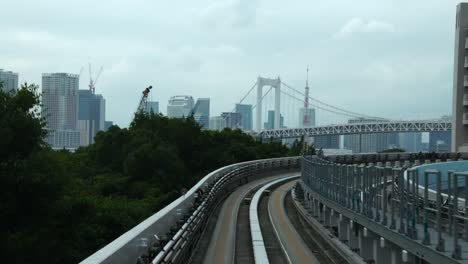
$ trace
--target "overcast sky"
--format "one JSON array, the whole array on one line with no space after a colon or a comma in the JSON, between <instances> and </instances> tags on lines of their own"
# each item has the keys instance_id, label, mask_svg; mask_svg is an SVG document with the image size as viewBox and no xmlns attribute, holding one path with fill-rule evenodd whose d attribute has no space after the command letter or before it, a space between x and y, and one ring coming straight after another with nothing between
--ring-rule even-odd
<instances>
[{"instance_id":1,"label":"overcast sky","mask_svg":"<svg viewBox=\"0 0 468 264\"><path fill-rule=\"evenodd\" d=\"M97 93L102 93L107 102L107 118L122 126L127 126L137 105L142 89L151 84L155 87L151 99L160 101L164 113L169 96L180 94L211 98L211 116L231 109L255 82L257 76L273 77L280 76L285 83L303 89L306 64L310 67L311 96L341 107L370 115L401 119L437 117L451 112L455 12L458 1L450 0L313 0L208 0L188 1L133 0L71 1L47 0L35 1L2 1L0 21L0 68L19 72L21 82L41 84L41 73L46 72L63 72L78 73L90 60L96 68L103 64L104 70L97 85ZM87 68L80 80L80 87L85 90L88 80Z\"/></svg>"}]
</instances>

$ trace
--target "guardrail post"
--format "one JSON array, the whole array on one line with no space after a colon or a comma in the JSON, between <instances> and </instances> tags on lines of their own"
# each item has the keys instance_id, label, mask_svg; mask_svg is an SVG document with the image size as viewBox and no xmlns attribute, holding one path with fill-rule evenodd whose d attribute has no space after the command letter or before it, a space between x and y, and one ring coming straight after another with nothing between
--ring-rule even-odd
<instances>
[{"instance_id":1,"label":"guardrail post","mask_svg":"<svg viewBox=\"0 0 468 264\"><path fill-rule=\"evenodd\" d=\"M456 259L461 259L461 247L458 243L458 219L455 217L458 216L458 175L457 173L453 173L453 184L454 204L454 213L453 215L455 219L454 229L454 233L453 237L454 241L454 248L453 250L452 257Z\"/></svg>"},{"instance_id":2,"label":"guardrail post","mask_svg":"<svg viewBox=\"0 0 468 264\"><path fill-rule=\"evenodd\" d=\"M412 169L412 180L413 190L412 209L411 230L410 237L413 239L417 239L418 235L417 234L416 222L417 222L418 215L417 210L418 212L419 202L419 187L417 184L417 178L419 178L419 173L418 169L414 169L413 171Z\"/></svg>"},{"instance_id":3,"label":"guardrail post","mask_svg":"<svg viewBox=\"0 0 468 264\"><path fill-rule=\"evenodd\" d=\"M396 194L395 183L396 176L395 178L396 171L394 167L392 170L392 183L391 202L391 218L390 229L394 229L396 228L395 213L395 198Z\"/></svg>"},{"instance_id":4,"label":"guardrail post","mask_svg":"<svg viewBox=\"0 0 468 264\"><path fill-rule=\"evenodd\" d=\"M384 177L383 186L383 210L382 221L382 225L387 226L388 222L387 214L388 208L387 210L388 204L388 198L387 185L388 177L391 171L391 168L390 168L387 163L386 166L383 170Z\"/></svg>"},{"instance_id":5,"label":"guardrail post","mask_svg":"<svg viewBox=\"0 0 468 264\"><path fill-rule=\"evenodd\" d=\"M428 205L429 207L428 198L428 173L426 170L424 173L424 200L423 204L424 210L424 238L422 243L425 245L430 245L430 235L428 231L429 219L429 217L428 212L429 214Z\"/></svg>"},{"instance_id":6,"label":"guardrail post","mask_svg":"<svg viewBox=\"0 0 468 264\"><path fill-rule=\"evenodd\" d=\"M464 176L464 180L465 198L464 196L465 202L464 215L465 219L463 219L464 225L464 231L465 241L468 241L468 221L466 220L468 212L468 175L465 174Z\"/></svg>"},{"instance_id":7,"label":"guardrail post","mask_svg":"<svg viewBox=\"0 0 468 264\"><path fill-rule=\"evenodd\" d=\"M453 203L452 198L452 183L451 183L453 175L454 170L449 170L447 173L447 195L448 217L449 225L448 229L449 235L455 235L455 233L453 231L453 216L454 206L451 206L451 203Z\"/></svg>"},{"instance_id":8,"label":"guardrail post","mask_svg":"<svg viewBox=\"0 0 468 264\"><path fill-rule=\"evenodd\" d=\"M411 215L411 209L410 205L412 201L413 198L414 200L414 195L412 191L410 180L410 173L408 169L409 169L410 164L408 164L404 173L406 172L405 187L406 191L405 206L406 228L406 233L408 237L411 237L411 227L410 223Z\"/></svg>"},{"instance_id":9,"label":"guardrail post","mask_svg":"<svg viewBox=\"0 0 468 264\"><path fill-rule=\"evenodd\" d=\"M404 174L404 170L400 168L397 170L398 178L399 198L399 209L400 225L399 232L403 234L405 233L405 227L404 223L405 211L404 207L405 205L405 187Z\"/></svg>"},{"instance_id":10,"label":"guardrail post","mask_svg":"<svg viewBox=\"0 0 468 264\"><path fill-rule=\"evenodd\" d=\"M436 174L436 182L437 180L436 186L437 191L436 189L437 200L436 198L437 209L436 216L438 236L438 243L436 249L436 250L444 252L445 250L445 242L442 236L441 231L442 233L441 212L442 201L441 182L441 173L439 170Z\"/></svg>"},{"instance_id":11,"label":"guardrail post","mask_svg":"<svg viewBox=\"0 0 468 264\"><path fill-rule=\"evenodd\" d=\"M374 221L379 222L380 222L381 218L380 207L381 209L382 185L383 176L382 174L383 168L381 167L382 163L378 163L379 166L375 168L376 172L374 176L376 180L374 188L375 188L375 215Z\"/></svg>"}]
</instances>

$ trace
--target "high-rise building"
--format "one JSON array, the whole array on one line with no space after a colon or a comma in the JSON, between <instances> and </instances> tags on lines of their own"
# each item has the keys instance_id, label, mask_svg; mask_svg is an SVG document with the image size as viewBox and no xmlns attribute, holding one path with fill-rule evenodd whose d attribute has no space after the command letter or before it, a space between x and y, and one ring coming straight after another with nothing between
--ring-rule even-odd
<instances>
[{"instance_id":1,"label":"high-rise building","mask_svg":"<svg viewBox=\"0 0 468 264\"><path fill-rule=\"evenodd\" d=\"M2 69L0 69L0 83L2 84L1 86L3 87L2 90L7 92L16 89L18 89L18 73L15 73L11 71L5 71Z\"/></svg>"},{"instance_id":2,"label":"high-rise building","mask_svg":"<svg viewBox=\"0 0 468 264\"><path fill-rule=\"evenodd\" d=\"M94 138L98 131L105 130L105 100L102 95L97 94L93 94L92 90L79 90L79 107L78 124L78 128L80 132L80 146L86 146L90 144L94 143Z\"/></svg>"},{"instance_id":3,"label":"high-rise building","mask_svg":"<svg viewBox=\"0 0 468 264\"><path fill-rule=\"evenodd\" d=\"M177 118L188 117L190 114L193 108L194 104L194 100L192 96L181 95L179 96L174 96L170 98L168 103L167 110L167 116L170 118Z\"/></svg>"},{"instance_id":4,"label":"high-rise building","mask_svg":"<svg viewBox=\"0 0 468 264\"><path fill-rule=\"evenodd\" d=\"M316 125L315 118L315 109L313 108L300 108L299 113L299 127L305 128L306 127L313 127Z\"/></svg>"},{"instance_id":5,"label":"high-rise building","mask_svg":"<svg viewBox=\"0 0 468 264\"><path fill-rule=\"evenodd\" d=\"M453 82L452 127L452 144L451 148L454 153L459 151L463 152L468 151L468 71L468 3L461 3L457 5L456 16L455 44L454 55L454 78Z\"/></svg>"},{"instance_id":6,"label":"high-rise building","mask_svg":"<svg viewBox=\"0 0 468 264\"><path fill-rule=\"evenodd\" d=\"M268 111L267 122L264 123L264 128L267 129L274 129L275 125L275 112L274 110L270 110ZM280 128L285 128L284 123L284 119L283 115L280 114Z\"/></svg>"},{"instance_id":7,"label":"high-rise building","mask_svg":"<svg viewBox=\"0 0 468 264\"><path fill-rule=\"evenodd\" d=\"M230 112L223 112L220 116L224 119L224 123L225 127L229 128L234 129L240 128L241 120L241 115L240 113Z\"/></svg>"},{"instance_id":8,"label":"high-rise building","mask_svg":"<svg viewBox=\"0 0 468 264\"><path fill-rule=\"evenodd\" d=\"M313 143L314 147L318 149L322 148L331 149L339 149L340 147L340 136L338 135L326 135L322 136L317 136L313 137Z\"/></svg>"},{"instance_id":9,"label":"high-rise building","mask_svg":"<svg viewBox=\"0 0 468 264\"><path fill-rule=\"evenodd\" d=\"M367 133L365 134L357 134L345 135L343 144L345 149L349 149L353 151L353 153L373 153L382 151L391 147L396 147L398 143L398 137L396 133ZM378 119L360 118L347 120L351 124L356 123L379 122L384 122L387 120Z\"/></svg>"},{"instance_id":10,"label":"high-rise building","mask_svg":"<svg viewBox=\"0 0 468 264\"><path fill-rule=\"evenodd\" d=\"M437 152L437 144L443 144L440 142L443 142L449 146L451 146L451 135L450 131L436 131L432 132L429 132L429 138L428 151L431 152Z\"/></svg>"},{"instance_id":11,"label":"high-rise building","mask_svg":"<svg viewBox=\"0 0 468 264\"><path fill-rule=\"evenodd\" d=\"M149 114L151 111L155 114L159 114L159 102L157 101L147 101L147 108L146 108Z\"/></svg>"},{"instance_id":12,"label":"high-rise building","mask_svg":"<svg viewBox=\"0 0 468 264\"><path fill-rule=\"evenodd\" d=\"M235 111L236 113L240 113L241 117L241 123L240 128L245 131L252 131L253 127L252 110L252 105L250 104L236 104L235 107Z\"/></svg>"},{"instance_id":13,"label":"high-rise building","mask_svg":"<svg viewBox=\"0 0 468 264\"><path fill-rule=\"evenodd\" d=\"M78 147L80 142L79 131L77 130L79 94L78 90L79 84L79 75L64 73L44 73L42 76L42 100L43 104L42 111L42 116L45 118L46 124L49 134L47 141L53 148L74 148Z\"/></svg>"},{"instance_id":14,"label":"high-rise building","mask_svg":"<svg viewBox=\"0 0 468 264\"><path fill-rule=\"evenodd\" d=\"M105 121L105 126L104 131L110 130L109 129L112 125L113 127L113 121Z\"/></svg>"},{"instance_id":15,"label":"high-rise building","mask_svg":"<svg viewBox=\"0 0 468 264\"><path fill-rule=\"evenodd\" d=\"M403 149L407 152L417 152L422 151L422 136L421 132L405 132L399 134L399 147Z\"/></svg>"},{"instance_id":16,"label":"high-rise building","mask_svg":"<svg viewBox=\"0 0 468 264\"><path fill-rule=\"evenodd\" d=\"M200 98L198 99L197 99L196 103L192 111L193 113L194 120L203 128L201 129L209 129L210 111L210 98Z\"/></svg>"},{"instance_id":17,"label":"high-rise building","mask_svg":"<svg viewBox=\"0 0 468 264\"><path fill-rule=\"evenodd\" d=\"M212 130L222 130L226 127L225 123L225 119L223 117L219 116L213 116L215 117L211 117L209 123L209 128Z\"/></svg>"}]
</instances>

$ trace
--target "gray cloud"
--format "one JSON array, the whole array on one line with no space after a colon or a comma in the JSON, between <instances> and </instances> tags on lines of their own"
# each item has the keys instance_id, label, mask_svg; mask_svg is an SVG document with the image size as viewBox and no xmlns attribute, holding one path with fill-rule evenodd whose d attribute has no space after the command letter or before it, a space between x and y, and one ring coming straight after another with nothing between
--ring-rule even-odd
<instances>
[{"instance_id":1,"label":"gray cloud","mask_svg":"<svg viewBox=\"0 0 468 264\"><path fill-rule=\"evenodd\" d=\"M3 2L1 7L8 11L0 16L0 67L19 72L21 81L41 83L41 72L63 71L76 73L91 60L96 67L103 65L104 71L96 89L107 99L107 117L121 125L128 125L143 88L150 84L155 86L151 99L160 101L163 111L169 96L177 94L190 94L196 97L212 97L212 115L232 109L234 103L240 99L254 83L258 75L274 77L280 75L285 82L300 89L304 86L304 68L309 63L311 70L311 92L314 97L358 112L400 119L405 112L408 118L433 117L450 113L453 59L453 44L456 1L413 1L395 0L377 1L371 0L315 1L299 0L288 3L277 0L202 0L198 1L178 0L164 2L144 0L93 1L87 0L62 2L55 0L33 1L20 0ZM81 87L86 89L87 73L81 80Z\"/></svg>"}]
</instances>

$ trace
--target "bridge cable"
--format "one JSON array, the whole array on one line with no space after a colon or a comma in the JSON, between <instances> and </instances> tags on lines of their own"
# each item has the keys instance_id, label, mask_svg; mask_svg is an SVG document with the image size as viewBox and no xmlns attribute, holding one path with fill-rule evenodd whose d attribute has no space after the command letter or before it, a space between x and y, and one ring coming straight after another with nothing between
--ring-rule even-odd
<instances>
[{"instance_id":1,"label":"bridge cable","mask_svg":"<svg viewBox=\"0 0 468 264\"><path fill-rule=\"evenodd\" d=\"M346 110L342 108L331 105L322 101L309 96L309 100L310 99L326 106L334 109L348 114L348 116L352 115L354 117L364 118L373 119L378 119L385 120L385 118L377 117L370 116L361 114L347 110ZM281 82L283 85L299 94L303 96L305 96L306 95L302 92L294 88L283 82ZM304 100L300 99L301 102L304 102Z\"/></svg>"},{"instance_id":2,"label":"bridge cable","mask_svg":"<svg viewBox=\"0 0 468 264\"><path fill-rule=\"evenodd\" d=\"M312 107L323 110L327 112L328 112L344 116L355 118L359 118L361 116L352 115L340 112L339 112L322 107L314 104L311 104ZM281 91L281 93L292 98L301 102L303 102L303 100L297 97L283 91Z\"/></svg>"}]
</instances>

